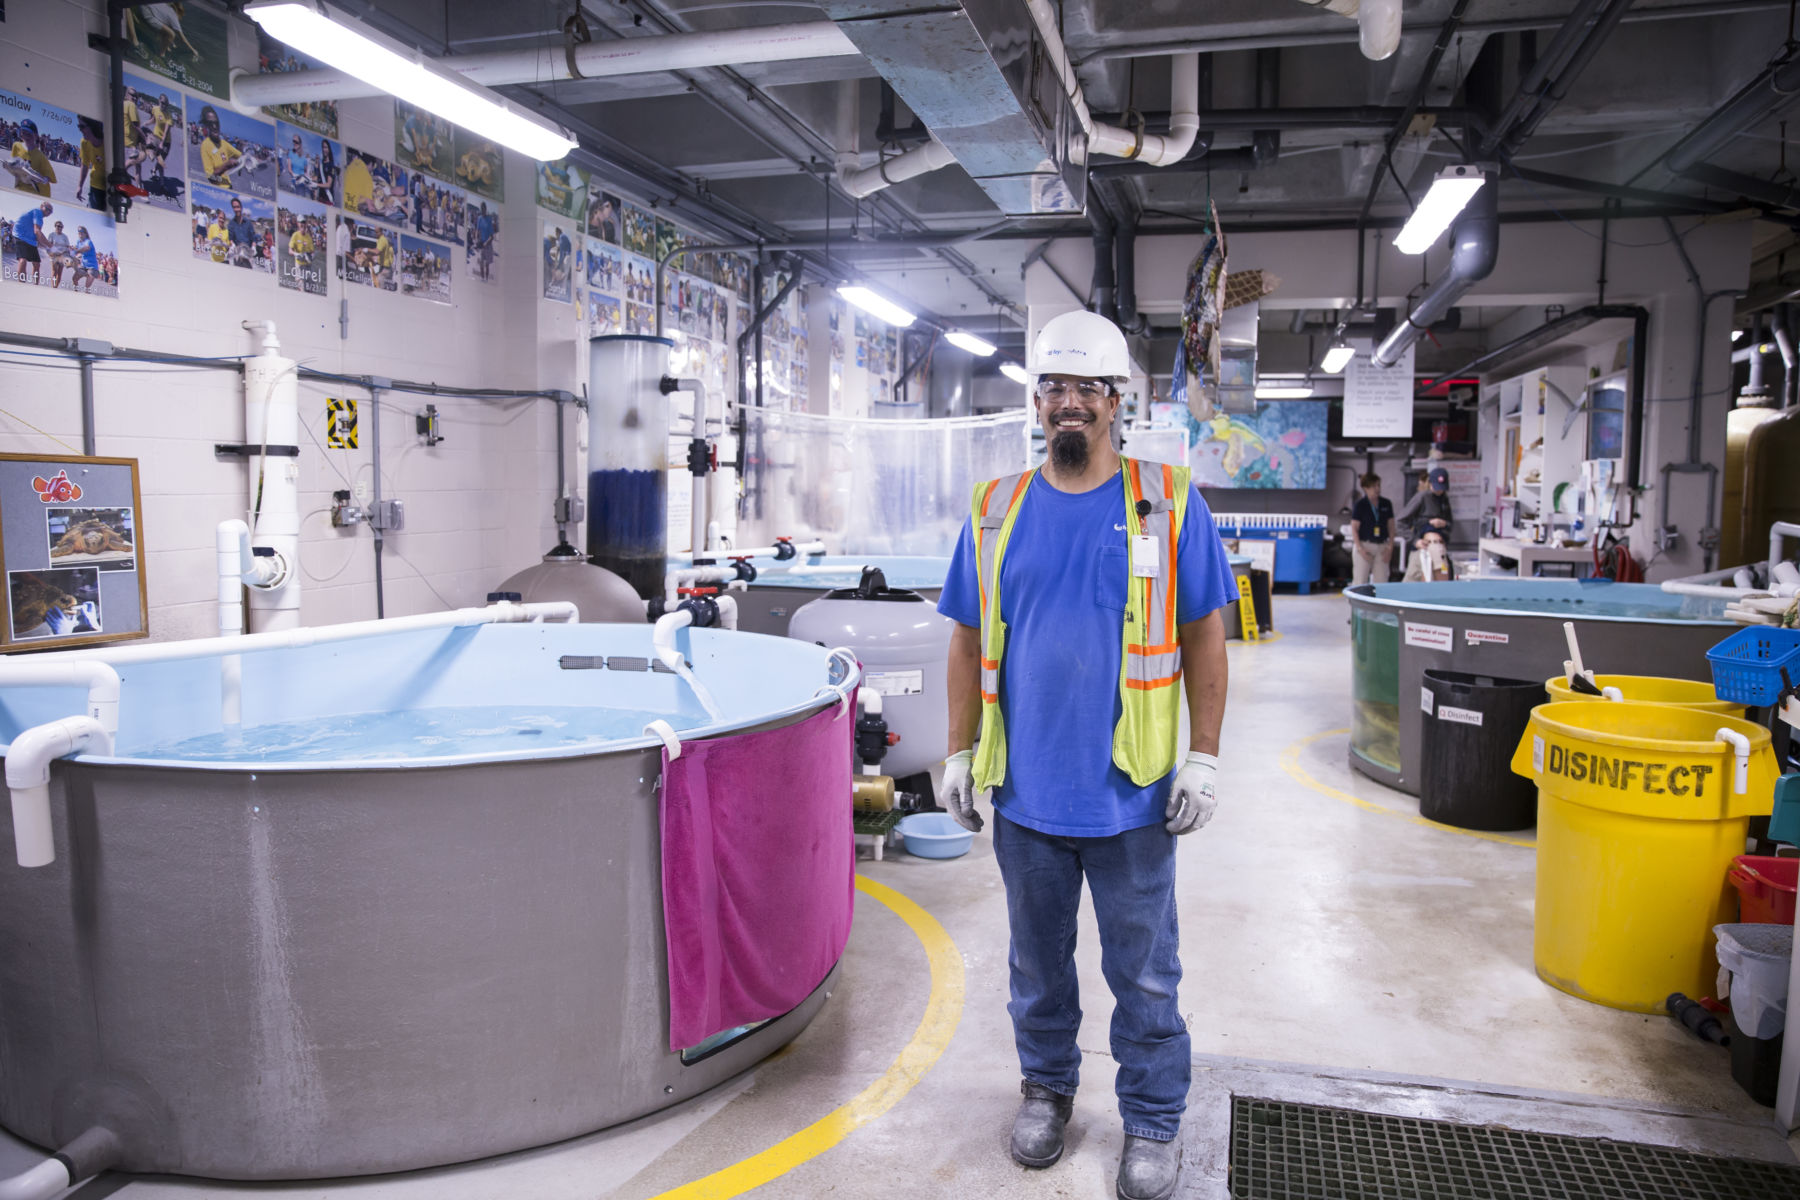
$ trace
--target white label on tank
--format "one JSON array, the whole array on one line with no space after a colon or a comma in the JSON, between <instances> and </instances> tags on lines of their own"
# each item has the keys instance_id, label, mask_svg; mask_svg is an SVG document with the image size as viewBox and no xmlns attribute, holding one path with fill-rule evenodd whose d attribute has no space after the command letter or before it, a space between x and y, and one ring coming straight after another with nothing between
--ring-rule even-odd
<instances>
[{"instance_id":1,"label":"white label on tank","mask_svg":"<svg viewBox=\"0 0 1800 1200\"><path fill-rule=\"evenodd\" d=\"M1542 774L1544 767L1544 758L1545 748L1544 741L1541 735L1533 735L1532 763L1534 772Z\"/></svg>"},{"instance_id":2,"label":"white label on tank","mask_svg":"<svg viewBox=\"0 0 1800 1200\"><path fill-rule=\"evenodd\" d=\"M922 670L905 671L866 671L863 685L882 695L919 695L923 693Z\"/></svg>"},{"instance_id":3,"label":"white label on tank","mask_svg":"<svg viewBox=\"0 0 1800 1200\"><path fill-rule=\"evenodd\" d=\"M1404 627L1404 640L1407 645L1447 652L1453 650L1454 631L1453 627L1422 624L1408 621Z\"/></svg>"},{"instance_id":4,"label":"white label on tank","mask_svg":"<svg viewBox=\"0 0 1800 1200\"><path fill-rule=\"evenodd\" d=\"M1429 687L1421 687L1421 710L1424 714L1429 715L1433 714L1434 699Z\"/></svg>"},{"instance_id":5,"label":"white label on tank","mask_svg":"<svg viewBox=\"0 0 1800 1200\"><path fill-rule=\"evenodd\" d=\"M1481 726L1483 722L1483 714L1478 711L1466 709L1446 705L1439 707L1437 713L1438 719L1477 726Z\"/></svg>"},{"instance_id":6,"label":"white label on tank","mask_svg":"<svg viewBox=\"0 0 1800 1200\"><path fill-rule=\"evenodd\" d=\"M1493 644L1509 644L1509 635L1505 633L1467 629L1465 633L1465 642L1470 645L1486 643Z\"/></svg>"}]
</instances>

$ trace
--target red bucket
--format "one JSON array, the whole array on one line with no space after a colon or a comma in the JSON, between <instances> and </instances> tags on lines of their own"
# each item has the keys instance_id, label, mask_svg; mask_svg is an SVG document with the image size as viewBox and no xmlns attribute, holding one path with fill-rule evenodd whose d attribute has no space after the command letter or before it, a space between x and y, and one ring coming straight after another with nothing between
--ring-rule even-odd
<instances>
[{"instance_id":1,"label":"red bucket","mask_svg":"<svg viewBox=\"0 0 1800 1200\"><path fill-rule=\"evenodd\" d=\"M1740 895L1741 923L1795 924L1797 886L1800 882L1800 858L1783 858L1745 855L1737 857L1728 871L1728 880Z\"/></svg>"}]
</instances>

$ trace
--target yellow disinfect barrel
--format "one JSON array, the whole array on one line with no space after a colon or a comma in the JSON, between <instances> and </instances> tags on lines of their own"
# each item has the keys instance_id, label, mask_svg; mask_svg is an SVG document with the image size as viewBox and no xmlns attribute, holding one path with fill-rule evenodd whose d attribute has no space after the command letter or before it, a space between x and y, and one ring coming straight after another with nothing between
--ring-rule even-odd
<instances>
[{"instance_id":1,"label":"yellow disinfect barrel","mask_svg":"<svg viewBox=\"0 0 1800 1200\"><path fill-rule=\"evenodd\" d=\"M1670 992L1702 997L1714 993L1716 970L1711 927L1732 919L1726 871L1744 848L1749 817L1770 814L1777 768L1767 729L1738 718L1669 704L1583 701L1552 702L1536 708L1511 764L1515 772L1535 779L1539 789L1534 957L1537 974L1550 985L1594 1003L1635 1011L1661 1012Z\"/></svg>"},{"instance_id":2,"label":"yellow disinfect barrel","mask_svg":"<svg viewBox=\"0 0 1800 1200\"><path fill-rule=\"evenodd\" d=\"M1671 704L1738 717L1744 716L1746 706L1719 699L1711 682L1650 676L1626 675L1595 675L1593 681L1599 688L1613 687L1619 689L1625 700ZM1603 698L1574 691L1562 676L1556 676L1545 683L1551 702L1586 700L1599 700Z\"/></svg>"}]
</instances>

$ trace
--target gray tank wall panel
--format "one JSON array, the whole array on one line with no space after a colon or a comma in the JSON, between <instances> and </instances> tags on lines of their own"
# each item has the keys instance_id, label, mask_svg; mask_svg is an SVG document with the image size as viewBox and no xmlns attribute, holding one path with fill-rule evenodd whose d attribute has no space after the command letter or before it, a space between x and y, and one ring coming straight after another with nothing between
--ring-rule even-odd
<instances>
[{"instance_id":1,"label":"gray tank wall panel","mask_svg":"<svg viewBox=\"0 0 1800 1200\"><path fill-rule=\"evenodd\" d=\"M0 1123L41 1146L58 1143L98 1118L128 1141L126 1169L251 1179L304 1178L392 1171L477 1158L583 1134L684 1099L747 1067L797 1034L822 1001L824 985L803 1008L693 1068L667 1050L666 956L661 906L655 751L587 758L367 773L194 773L168 769L58 764L53 775L58 862L31 872L12 865L8 819L0 869Z\"/></svg>"},{"instance_id":2,"label":"gray tank wall panel","mask_svg":"<svg viewBox=\"0 0 1800 1200\"><path fill-rule=\"evenodd\" d=\"M1439 669L1540 681L1562 673L1567 651L1562 622L1573 618L1585 666L1597 673L1653 675L1711 681L1706 652L1731 632L1732 627L1696 622L1630 622L1580 617L1511 615L1500 612L1456 612L1437 609L1366 605L1365 611L1394 611L1401 621L1399 656L1399 735L1402 772L1395 777L1350 751L1349 762L1359 771L1411 795L1418 796L1424 721L1420 698L1424 670ZM1448 653L1406 644L1403 629L1408 621L1453 628L1453 647ZM1506 644L1468 643L1464 631L1471 629L1508 635Z\"/></svg>"}]
</instances>

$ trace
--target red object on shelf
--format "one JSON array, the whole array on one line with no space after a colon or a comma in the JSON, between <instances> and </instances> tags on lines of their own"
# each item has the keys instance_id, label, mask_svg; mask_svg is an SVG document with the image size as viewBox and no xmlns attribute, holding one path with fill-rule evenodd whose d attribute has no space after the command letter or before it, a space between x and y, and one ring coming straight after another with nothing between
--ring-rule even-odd
<instances>
[{"instance_id":1,"label":"red object on shelf","mask_svg":"<svg viewBox=\"0 0 1800 1200\"><path fill-rule=\"evenodd\" d=\"M1800 858L1784 858L1745 855L1736 857L1727 875L1728 880L1740 895L1741 923L1793 924L1795 920L1797 887L1800 883Z\"/></svg>"}]
</instances>

